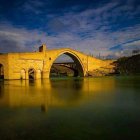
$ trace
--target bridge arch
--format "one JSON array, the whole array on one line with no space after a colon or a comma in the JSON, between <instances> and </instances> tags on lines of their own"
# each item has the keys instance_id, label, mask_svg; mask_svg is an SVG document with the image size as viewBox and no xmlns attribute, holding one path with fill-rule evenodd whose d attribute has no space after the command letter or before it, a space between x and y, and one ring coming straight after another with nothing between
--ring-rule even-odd
<instances>
[{"instance_id":1,"label":"bridge arch","mask_svg":"<svg viewBox=\"0 0 140 140\"><path fill-rule=\"evenodd\" d=\"M34 80L35 78L35 72L36 72L34 68L29 68L28 70L28 74L29 80Z\"/></svg>"},{"instance_id":2,"label":"bridge arch","mask_svg":"<svg viewBox=\"0 0 140 140\"><path fill-rule=\"evenodd\" d=\"M83 77L84 75L84 67L83 63L76 53L72 52L74 51L67 50L63 50L65 51L62 51L58 53L57 54L55 57L49 57L49 61L51 61L49 69L49 76L50 78L50 74L51 68L56 59L60 57L60 56L64 54L68 56L73 60L76 65L78 73L77 77L78 76L79 76Z\"/></svg>"}]
</instances>

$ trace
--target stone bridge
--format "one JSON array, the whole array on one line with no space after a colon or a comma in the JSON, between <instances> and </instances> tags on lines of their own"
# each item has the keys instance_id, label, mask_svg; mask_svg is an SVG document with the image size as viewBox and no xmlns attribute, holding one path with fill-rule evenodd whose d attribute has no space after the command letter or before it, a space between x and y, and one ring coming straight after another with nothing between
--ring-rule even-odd
<instances>
[{"instance_id":1,"label":"stone bridge","mask_svg":"<svg viewBox=\"0 0 140 140\"><path fill-rule=\"evenodd\" d=\"M75 50L67 48L58 49L48 50L45 45L41 45L43 46L39 47L39 51L37 52L14 53L0 54L0 77L6 79L30 79L30 78L34 79L49 78L50 76L50 70L54 62L60 55L65 54L71 57L76 65L78 71L78 75L83 77L88 75L89 72L93 72L97 70L107 71L105 72L108 73L109 73L113 71L113 67L112 62L114 61L108 60L101 60L90 56Z\"/></svg>"}]
</instances>

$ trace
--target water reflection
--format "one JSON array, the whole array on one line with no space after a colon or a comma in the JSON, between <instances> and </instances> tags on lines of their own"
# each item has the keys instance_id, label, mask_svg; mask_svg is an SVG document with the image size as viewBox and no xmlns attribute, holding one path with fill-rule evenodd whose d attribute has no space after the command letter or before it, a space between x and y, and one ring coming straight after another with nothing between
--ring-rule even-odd
<instances>
[{"instance_id":1,"label":"water reflection","mask_svg":"<svg viewBox=\"0 0 140 140\"><path fill-rule=\"evenodd\" d=\"M107 79L109 80L97 79L90 79L86 78L88 79L58 79L48 80L50 79L42 80L31 81L25 80L16 80L4 81L4 82L0 84L0 106L8 106L13 108L16 107L40 107L41 111L45 112L46 111L47 111L50 106L68 106L81 104L86 101L89 97L89 96L93 96L100 93L102 91L106 92L110 92L114 90L115 82L113 78Z\"/></svg>"},{"instance_id":2,"label":"water reflection","mask_svg":"<svg viewBox=\"0 0 140 140\"><path fill-rule=\"evenodd\" d=\"M21 81L17 80L4 81L0 83L0 135L3 140L14 139L27 139L25 140L32 139L36 140L40 139L44 140L49 139L49 140L60 139L78 140L93 139L111 139L115 138L120 140L120 138L125 139L130 138L130 135L134 140L138 134L140 139L139 131L140 121L139 122L140 114L140 94L139 96L140 87L139 86L140 78L136 77L135 78L111 77L104 77L100 78L86 78L82 79L78 78L74 79L58 79L30 81L26 80Z\"/></svg>"},{"instance_id":3,"label":"water reflection","mask_svg":"<svg viewBox=\"0 0 140 140\"><path fill-rule=\"evenodd\" d=\"M0 82L0 94L0 98L2 98L4 94L4 88L3 84L1 84L3 82Z\"/></svg>"}]
</instances>

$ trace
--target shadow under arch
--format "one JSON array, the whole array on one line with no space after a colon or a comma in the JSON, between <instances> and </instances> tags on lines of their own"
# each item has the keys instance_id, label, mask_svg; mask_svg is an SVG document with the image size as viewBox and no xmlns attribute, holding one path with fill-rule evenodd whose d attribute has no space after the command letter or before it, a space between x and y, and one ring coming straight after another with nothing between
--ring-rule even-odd
<instances>
[{"instance_id":1,"label":"shadow under arch","mask_svg":"<svg viewBox=\"0 0 140 140\"><path fill-rule=\"evenodd\" d=\"M34 80L35 78L35 69L33 68L29 68L28 72L29 80Z\"/></svg>"},{"instance_id":2,"label":"shadow under arch","mask_svg":"<svg viewBox=\"0 0 140 140\"><path fill-rule=\"evenodd\" d=\"M4 65L0 63L0 79L4 79Z\"/></svg>"},{"instance_id":3,"label":"shadow under arch","mask_svg":"<svg viewBox=\"0 0 140 140\"><path fill-rule=\"evenodd\" d=\"M50 78L51 68L56 59L60 57L60 56L64 54L68 56L73 60L76 65L76 70L78 71L74 74L75 78L77 76L83 77L84 75L84 67L82 62L80 58L74 53L70 51L65 51L61 52L61 53L56 56L58 57L55 57L55 60L54 58L50 66L49 72L49 76ZM50 58L49 58L50 60L52 59Z\"/></svg>"}]
</instances>

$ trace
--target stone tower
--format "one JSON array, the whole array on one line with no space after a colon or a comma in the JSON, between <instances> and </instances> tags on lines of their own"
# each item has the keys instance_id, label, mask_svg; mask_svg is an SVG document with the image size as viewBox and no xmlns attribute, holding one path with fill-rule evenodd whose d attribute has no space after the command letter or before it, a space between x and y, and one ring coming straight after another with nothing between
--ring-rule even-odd
<instances>
[{"instance_id":1,"label":"stone tower","mask_svg":"<svg viewBox=\"0 0 140 140\"><path fill-rule=\"evenodd\" d=\"M39 47L39 52L46 52L46 45L45 44L41 44L43 45Z\"/></svg>"}]
</instances>

